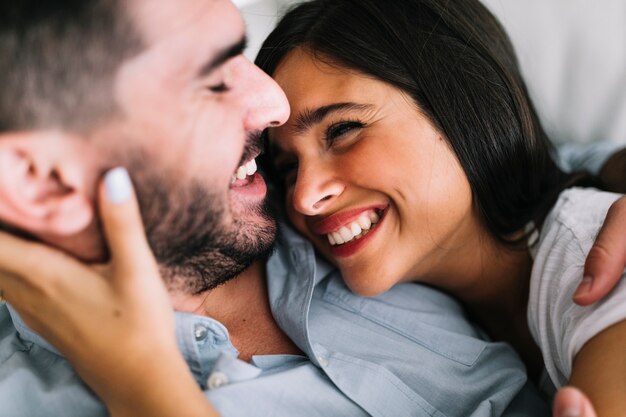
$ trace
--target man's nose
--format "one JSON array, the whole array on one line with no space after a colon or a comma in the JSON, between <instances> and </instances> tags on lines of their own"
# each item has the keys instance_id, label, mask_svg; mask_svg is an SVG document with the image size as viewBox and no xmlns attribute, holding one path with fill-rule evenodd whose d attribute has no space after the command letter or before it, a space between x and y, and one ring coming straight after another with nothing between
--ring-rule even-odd
<instances>
[{"instance_id":1,"label":"man's nose","mask_svg":"<svg viewBox=\"0 0 626 417\"><path fill-rule=\"evenodd\" d=\"M262 71L251 62L247 60L247 65L251 66L249 73L251 74L247 83L249 100L245 123L247 130L251 131L264 129L268 127L276 127L285 123L289 119L290 109L288 101L283 91L274 80Z\"/></svg>"}]
</instances>

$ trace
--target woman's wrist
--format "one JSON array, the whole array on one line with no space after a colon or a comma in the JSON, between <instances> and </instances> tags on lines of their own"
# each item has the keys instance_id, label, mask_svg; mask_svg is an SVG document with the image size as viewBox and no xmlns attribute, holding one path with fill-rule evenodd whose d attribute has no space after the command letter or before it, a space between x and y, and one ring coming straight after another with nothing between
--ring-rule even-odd
<instances>
[{"instance_id":1,"label":"woman's wrist","mask_svg":"<svg viewBox=\"0 0 626 417\"><path fill-rule=\"evenodd\" d=\"M103 384L107 391L100 393L108 408L112 417L135 417L143 415L154 417L209 417L218 415L194 379L178 350L174 353L169 349L163 352L155 352L155 360L147 364L141 365L142 369L135 368L127 373L116 389L110 389L116 385L109 382Z\"/></svg>"}]
</instances>

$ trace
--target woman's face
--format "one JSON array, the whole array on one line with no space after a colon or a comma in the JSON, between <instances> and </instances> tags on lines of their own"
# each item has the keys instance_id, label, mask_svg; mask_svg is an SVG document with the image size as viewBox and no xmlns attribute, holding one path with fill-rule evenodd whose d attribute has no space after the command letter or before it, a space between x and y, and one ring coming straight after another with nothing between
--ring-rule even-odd
<instances>
[{"instance_id":1,"label":"woman's face","mask_svg":"<svg viewBox=\"0 0 626 417\"><path fill-rule=\"evenodd\" d=\"M407 95L387 84L357 72L320 62L302 50L294 50L285 58L273 76L285 92L293 109L287 124L269 131L269 140L275 156L274 163L280 178L284 178L288 216L295 227L312 241L319 251L339 267L348 286L357 293L369 296L383 292L397 282L418 280L445 287L454 286L454 282L444 282L458 272L462 278L463 260L470 261L475 254L480 230L473 208L470 186L456 157L445 140Z\"/></svg>"}]
</instances>

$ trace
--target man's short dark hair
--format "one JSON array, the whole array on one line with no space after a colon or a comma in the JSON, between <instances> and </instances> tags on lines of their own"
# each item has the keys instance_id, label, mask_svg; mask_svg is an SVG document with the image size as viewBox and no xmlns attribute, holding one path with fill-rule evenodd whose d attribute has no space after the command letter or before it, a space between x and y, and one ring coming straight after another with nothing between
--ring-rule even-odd
<instances>
[{"instance_id":1,"label":"man's short dark hair","mask_svg":"<svg viewBox=\"0 0 626 417\"><path fill-rule=\"evenodd\" d=\"M122 0L0 0L0 132L39 129L60 129L73 132L85 132L111 117L117 109L112 90L117 70L122 62L142 51L143 43L124 7Z\"/></svg>"}]
</instances>

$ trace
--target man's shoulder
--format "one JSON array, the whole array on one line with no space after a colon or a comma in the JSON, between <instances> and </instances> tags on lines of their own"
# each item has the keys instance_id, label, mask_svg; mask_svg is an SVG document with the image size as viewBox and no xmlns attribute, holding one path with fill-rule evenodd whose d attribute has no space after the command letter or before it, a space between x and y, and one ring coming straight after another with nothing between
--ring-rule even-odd
<instances>
[{"instance_id":1,"label":"man's shoulder","mask_svg":"<svg viewBox=\"0 0 626 417\"><path fill-rule=\"evenodd\" d=\"M515 353L505 344L491 342L466 318L462 308L451 298L431 288L416 284L400 284L381 296L367 298L354 295L345 287L338 274L321 281L316 288L308 319L314 356L336 385L345 391L354 386L365 387L376 381L375 389L356 392L353 399L360 404L376 405L393 403L398 415L440 415L487 415L479 411L488 403L494 413L499 414L526 383L526 377L523 365ZM455 403L448 400L453 397L464 399Z\"/></svg>"},{"instance_id":2,"label":"man's shoulder","mask_svg":"<svg viewBox=\"0 0 626 417\"><path fill-rule=\"evenodd\" d=\"M106 410L75 373L72 367L65 359L42 347L21 338L15 326L7 304L2 304L0 310L0 417L44 417L75 415L90 417L106 416Z\"/></svg>"},{"instance_id":3,"label":"man's shoulder","mask_svg":"<svg viewBox=\"0 0 626 417\"><path fill-rule=\"evenodd\" d=\"M333 328L332 333L348 332L352 338L363 337L363 341L371 340L357 348L374 351L381 348L391 340L395 343L416 347L411 355L419 355L419 350L423 348L428 352L468 365L472 364L485 347L486 343L481 331L468 320L462 307L454 299L435 289L415 283L399 284L379 296L373 297L362 297L351 292L345 285L338 272L334 272L326 280L319 284L312 305L310 321L318 321L317 314L330 316L323 321ZM384 338L371 337L375 334L388 336ZM350 339L346 343L358 347Z\"/></svg>"}]
</instances>

